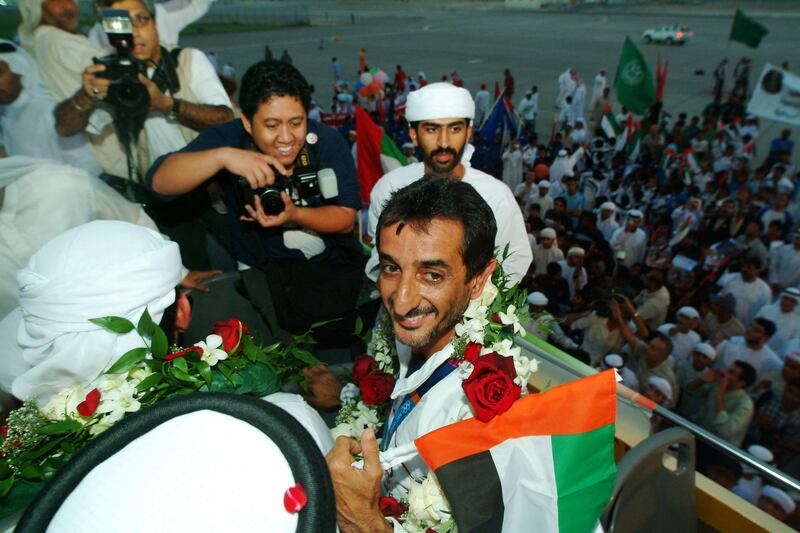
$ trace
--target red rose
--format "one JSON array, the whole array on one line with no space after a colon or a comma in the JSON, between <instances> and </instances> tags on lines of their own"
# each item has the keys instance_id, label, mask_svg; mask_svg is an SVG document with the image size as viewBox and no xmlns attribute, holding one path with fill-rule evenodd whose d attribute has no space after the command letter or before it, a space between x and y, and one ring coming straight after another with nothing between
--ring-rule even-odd
<instances>
[{"instance_id":1,"label":"red rose","mask_svg":"<svg viewBox=\"0 0 800 533\"><path fill-rule=\"evenodd\" d=\"M514 380L517 376L512 357L505 357L494 352L478 357L472 373L461 385L474 409L476 418L483 422L487 422L495 416L508 410L521 393L521 387L515 384Z\"/></svg>"},{"instance_id":2,"label":"red rose","mask_svg":"<svg viewBox=\"0 0 800 533\"><path fill-rule=\"evenodd\" d=\"M237 318L231 318L224 322L215 322L212 333L219 335L222 339L223 345L223 349L230 354L233 355L237 353L239 349L242 336L248 333L248 329L246 325Z\"/></svg>"},{"instance_id":3,"label":"red rose","mask_svg":"<svg viewBox=\"0 0 800 533\"><path fill-rule=\"evenodd\" d=\"M375 359L367 354L363 354L356 357L353 367L352 376L355 383L358 384L362 379L376 371L377 371L377 365Z\"/></svg>"},{"instance_id":4,"label":"red rose","mask_svg":"<svg viewBox=\"0 0 800 533\"><path fill-rule=\"evenodd\" d=\"M379 507L384 517L393 517L399 521L405 510L401 503L395 498L390 496L384 496L379 499Z\"/></svg>"},{"instance_id":5,"label":"red rose","mask_svg":"<svg viewBox=\"0 0 800 533\"><path fill-rule=\"evenodd\" d=\"M357 383L362 393L362 399L366 405L380 405L386 403L394 387L395 379L391 374L380 372L376 372L366 376Z\"/></svg>"},{"instance_id":6,"label":"red rose","mask_svg":"<svg viewBox=\"0 0 800 533\"><path fill-rule=\"evenodd\" d=\"M86 395L85 400L78 404L77 410L80 415L86 417L91 416L96 410L99 404L101 393L96 387Z\"/></svg>"},{"instance_id":7,"label":"red rose","mask_svg":"<svg viewBox=\"0 0 800 533\"><path fill-rule=\"evenodd\" d=\"M464 355L464 359L469 362L474 364L478 358L483 345L473 342L468 342L465 349Z\"/></svg>"},{"instance_id":8,"label":"red rose","mask_svg":"<svg viewBox=\"0 0 800 533\"><path fill-rule=\"evenodd\" d=\"M166 361L168 361L182 357L190 353L195 352L202 357L203 351L201 347L195 346L191 346L180 351L168 354L162 358Z\"/></svg>"},{"instance_id":9,"label":"red rose","mask_svg":"<svg viewBox=\"0 0 800 533\"><path fill-rule=\"evenodd\" d=\"M499 313L496 312L492 314L492 321L496 323L502 323Z\"/></svg>"}]
</instances>

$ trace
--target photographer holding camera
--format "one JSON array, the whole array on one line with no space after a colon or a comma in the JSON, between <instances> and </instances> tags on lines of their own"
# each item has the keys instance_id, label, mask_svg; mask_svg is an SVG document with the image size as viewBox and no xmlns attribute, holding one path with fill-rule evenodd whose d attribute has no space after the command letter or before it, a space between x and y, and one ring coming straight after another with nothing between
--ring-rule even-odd
<instances>
[{"instance_id":1,"label":"photographer holding camera","mask_svg":"<svg viewBox=\"0 0 800 533\"><path fill-rule=\"evenodd\" d=\"M246 290L277 336L282 333L277 330L303 331L315 322L341 316L354 308L362 283L362 270L366 260L353 234L356 210L361 207L356 170L345 141L333 128L307 120L311 97L309 84L296 68L283 62L271 60L259 62L250 67L242 79L239 102L242 118L209 128L182 150L159 159L148 172L146 181L156 193L167 196L184 194L212 180L223 186L228 206L233 252L243 269L242 276Z\"/></svg>"},{"instance_id":2,"label":"photographer holding camera","mask_svg":"<svg viewBox=\"0 0 800 533\"><path fill-rule=\"evenodd\" d=\"M161 155L180 149L197 136L197 132L211 125L229 121L233 116L230 101L211 64L201 51L189 48L169 50L161 46L150 0L97 0L97 6L103 14L112 13L104 8L112 8L117 16L112 22L119 24L112 32L108 19L104 20L109 39L116 49L116 54L98 59L99 54L91 58L91 64L82 71L80 89L56 107L56 126L60 135L70 135L86 130L92 137L108 135L107 128L114 128L128 155L126 175L131 178L144 173L153 161ZM136 146L135 152L127 151L129 141ZM114 170L104 166L107 173L115 174Z\"/></svg>"}]
</instances>

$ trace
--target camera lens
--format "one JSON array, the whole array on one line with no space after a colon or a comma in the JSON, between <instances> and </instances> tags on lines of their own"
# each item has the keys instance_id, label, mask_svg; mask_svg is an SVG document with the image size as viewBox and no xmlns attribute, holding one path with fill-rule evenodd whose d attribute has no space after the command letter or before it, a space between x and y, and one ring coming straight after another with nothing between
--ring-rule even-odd
<instances>
[{"instance_id":1,"label":"camera lens","mask_svg":"<svg viewBox=\"0 0 800 533\"><path fill-rule=\"evenodd\" d=\"M285 206L279 190L272 188L267 188L260 196L263 211L267 214L275 216L283 212L285 208Z\"/></svg>"}]
</instances>

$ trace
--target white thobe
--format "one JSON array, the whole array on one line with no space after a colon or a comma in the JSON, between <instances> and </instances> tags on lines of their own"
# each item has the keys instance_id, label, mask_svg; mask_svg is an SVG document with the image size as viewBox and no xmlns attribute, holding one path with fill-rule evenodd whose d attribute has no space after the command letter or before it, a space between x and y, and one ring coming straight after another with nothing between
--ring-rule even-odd
<instances>
[{"instance_id":1,"label":"white thobe","mask_svg":"<svg viewBox=\"0 0 800 533\"><path fill-rule=\"evenodd\" d=\"M750 324L758 311L772 300L772 292L768 284L762 278L757 278L752 282L745 282L740 273L729 273L724 275L719 279L718 284L721 288L720 294L730 294L734 296L736 303L734 314L743 324Z\"/></svg>"},{"instance_id":2,"label":"white thobe","mask_svg":"<svg viewBox=\"0 0 800 533\"><path fill-rule=\"evenodd\" d=\"M743 337L733 337L720 343L717 347L717 356L714 362L714 367L719 370L724 370L730 366L734 361L743 361L753 366L756 371L759 380L780 372L782 366L782 362L778 356L766 345L757 350L753 350L747 346Z\"/></svg>"},{"instance_id":3,"label":"white thobe","mask_svg":"<svg viewBox=\"0 0 800 533\"><path fill-rule=\"evenodd\" d=\"M591 102L593 103L599 98L603 96L603 92L607 85L607 79L604 74L598 73L595 77L594 81L592 94L591 98Z\"/></svg>"},{"instance_id":4,"label":"white thobe","mask_svg":"<svg viewBox=\"0 0 800 533\"><path fill-rule=\"evenodd\" d=\"M503 263L504 270L509 274L512 283L518 283L527 272L532 256L522 215L511 190L504 183L485 173L465 165L464 182L472 186L488 204L495 216L497 232L494 244L502 250L508 243L510 256ZM368 234L374 238L378 220L384 205L394 192L422 178L425 173L424 163L419 162L398 168L386 174L377 181L371 192L368 216ZM375 246L366 267L367 276L374 280L377 279L378 252Z\"/></svg>"},{"instance_id":5,"label":"white thobe","mask_svg":"<svg viewBox=\"0 0 800 533\"><path fill-rule=\"evenodd\" d=\"M623 265L629 268L636 263L642 262L645 256L647 236L641 228L636 228L635 232L627 232L625 227L621 227L613 233L609 243L618 261Z\"/></svg>"},{"instance_id":6,"label":"white thobe","mask_svg":"<svg viewBox=\"0 0 800 533\"><path fill-rule=\"evenodd\" d=\"M574 297L577 290L581 290L588 282L588 276L585 269L583 266L576 280L574 277L575 269L569 265L565 259L558 261L558 263L562 269L562 277L565 278L568 284L571 298Z\"/></svg>"},{"instance_id":7,"label":"white thobe","mask_svg":"<svg viewBox=\"0 0 800 533\"><path fill-rule=\"evenodd\" d=\"M598 214L596 222L597 229L602 233L606 241L610 241L614 233L620 226L616 219L614 215L604 220Z\"/></svg>"},{"instance_id":8,"label":"white thobe","mask_svg":"<svg viewBox=\"0 0 800 533\"><path fill-rule=\"evenodd\" d=\"M503 164L502 181L513 191L522 180L523 166L522 156L522 152L519 150L512 151L509 147L502 155Z\"/></svg>"},{"instance_id":9,"label":"white thobe","mask_svg":"<svg viewBox=\"0 0 800 533\"><path fill-rule=\"evenodd\" d=\"M800 285L800 251L796 250L792 243L783 245L769 255L769 282L779 284L784 287L791 287Z\"/></svg>"},{"instance_id":10,"label":"white thobe","mask_svg":"<svg viewBox=\"0 0 800 533\"><path fill-rule=\"evenodd\" d=\"M763 307L757 312L756 317L763 317L773 322L776 327L776 331L766 344L777 354L783 354L787 345L788 341L794 338L800 338L800 315L795 311L784 313L780 308L780 303L773 303Z\"/></svg>"}]
</instances>

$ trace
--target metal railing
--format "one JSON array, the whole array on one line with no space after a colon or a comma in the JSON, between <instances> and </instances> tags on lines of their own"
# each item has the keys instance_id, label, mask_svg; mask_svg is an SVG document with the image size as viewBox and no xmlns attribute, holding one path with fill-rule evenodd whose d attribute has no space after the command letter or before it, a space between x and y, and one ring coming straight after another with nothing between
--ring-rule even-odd
<instances>
[{"instance_id":1,"label":"metal railing","mask_svg":"<svg viewBox=\"0 0 800 533\"><path fill-rule=\"evenodd\" d=\"M684 428L691 432L696 438L712 446L727 455L749 466L764 477L780 485L788 487L800 492L800 481L771 466L760 461L739 448L721 439L717 436L703 428L687 420L676 413L646 399L636 392L618 383L617 390L618 399L633 407L651 411L676 426ZM561 357L553 355L531 343L526 339L517 337L516 341L517 345L578 378L587 376L594 370L559 350Z\"/></svg>"}]
</instances>

